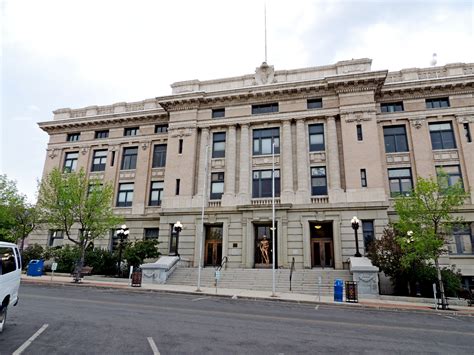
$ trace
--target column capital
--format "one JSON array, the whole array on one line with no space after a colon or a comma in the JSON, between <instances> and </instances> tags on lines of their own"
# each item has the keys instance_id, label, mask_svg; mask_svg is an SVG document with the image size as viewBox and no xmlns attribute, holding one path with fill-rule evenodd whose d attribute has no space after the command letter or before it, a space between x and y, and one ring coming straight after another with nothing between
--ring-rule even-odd
<instances>
[{"instance_id":1,"label":"column capital","mask_svg":"<svg viewBox=\"0 0 474 355\"><path fill-rule=\"evenodd\" d=\"M247 130L250 126L250 123L240 123L240 127L243 128L247 128Z\"/></svg>"},{"instance_id":2,"label":"column capital","mask_svg":"<svg viewBox=\"0 0 474 355\"><path fill-rule=\"evenodd\" d=\"M327 121L335 121L335 116L331 115L332 116L326 116Z\"/></svg>"},{"instance_id":3,"label":"column capital","mask_svg":"<svg viewBox=\"0 0 474 355\"><path fill-rule=\"evenodd\" d=\"M291 125L291 123L292 119L290 118L285 118L287 119L283 119L282 122L283 126L287 126Z\"/></svg>"}]
</instances>

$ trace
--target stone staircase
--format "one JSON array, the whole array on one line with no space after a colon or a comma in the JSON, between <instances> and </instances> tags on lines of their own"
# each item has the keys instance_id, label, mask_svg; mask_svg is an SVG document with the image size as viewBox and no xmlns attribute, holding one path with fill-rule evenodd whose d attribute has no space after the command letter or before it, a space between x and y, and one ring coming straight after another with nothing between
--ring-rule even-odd
<instances>
[{"instance_id":1,"label":"stone staircase","mask_svg":"<svg viewBox=\"0 0 474 355\"><path fill-rule=\"evenodd\" d=\"M311 294L317 295L319 287L318 282L320 276L321 278L321 295L332 295L334 280L341 279L344 281L352 281L352 276L348 270L317 269L294 270L292 277L292 292L296 293ZM229 268L221 271L221 277L218 283L218 288L240 289L244 289L260 291L272 291L272 269L239 269ZM168 284L197 286L198 274L198 268L177 268L166 282ZM278 269L275 272L276 292L290 292L289 269ZM211 267L201 269L201 287L215 287L215 269Z\"/></svg>"}]
</instances>

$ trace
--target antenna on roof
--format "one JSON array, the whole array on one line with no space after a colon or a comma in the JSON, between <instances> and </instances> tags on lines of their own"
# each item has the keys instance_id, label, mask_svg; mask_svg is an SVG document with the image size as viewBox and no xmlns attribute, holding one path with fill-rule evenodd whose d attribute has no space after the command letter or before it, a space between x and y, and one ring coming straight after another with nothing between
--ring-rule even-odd
<instances>
[{"instance_id":1,"label":"antenna on roof","mask_svg":"<svg viewBox=\"0 0 474 355\"><path fill-rule=\"evenodd\" d=\"M266 0L264 3L264 24L265 42L265 58L264 62L267 63L267 33L266 16Z\"/></svg>"}]
</instances>

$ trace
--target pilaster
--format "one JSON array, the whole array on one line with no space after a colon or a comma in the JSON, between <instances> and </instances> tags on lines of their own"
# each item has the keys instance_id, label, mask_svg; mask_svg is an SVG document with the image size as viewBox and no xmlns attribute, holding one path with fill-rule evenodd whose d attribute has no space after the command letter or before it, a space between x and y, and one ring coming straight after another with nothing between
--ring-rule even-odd
<instances>
[{"instance_id":1,"label":"pilaster","mask_svg":"<svg viewBox=\"0 0 474 355\"><path fill-rule=\"evenodd\" d=\"M296 197L297 203L303 204L310 202L309 193L309 173L308 154L307 141L305 131L305 124L303 120L297 120L296 125L296 135L297 139L296 143L297 149L297 192Z\"/></svg>"},{"instance_id":2,"label":"pilaster","mask_svg":"<svg viewBox=\"0 0 474 355\"><path fill-rule=\"evenodd\" d=\"M234 205L236 181L236 127L232 125L228 127L226 143L226 151L225 155L226 157L224 183L224 194L222 198L222 206L230 206Z\"/></svg>"},{"instance_id":3,"label":"pilaster","mask_svg":"<svg viewBox=\"0 0 474 355\"><path fill-rule=\"evenodd\" d=\"M280 168L282 176L282 186L281 199L282 203L292 203L294 199L293 180L293 165L292 161L293 157L292 150L291 123L290 119L283 121L282 133L281 148L280 152L281 156L280 164Z\"/></svg>"},{"instance_id":4,"label":"pilaster","mask_svg":"<svg viewBox=\"0 0 474 355\"><path fill-rule=\"evenodd\" d=\"M242 124L241 127L240 153L240 165L239 188L239 204L249 204L250 202L249 184L250 170L250 154L251 146L249 136L249 124Z\"/></svg>"}]
</instances>

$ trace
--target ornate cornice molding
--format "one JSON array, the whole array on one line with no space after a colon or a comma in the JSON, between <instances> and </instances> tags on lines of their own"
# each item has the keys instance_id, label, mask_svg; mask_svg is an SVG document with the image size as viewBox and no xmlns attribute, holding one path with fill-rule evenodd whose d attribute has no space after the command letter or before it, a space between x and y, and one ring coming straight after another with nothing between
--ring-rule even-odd
<instances>
[{"instance_id":1,"label":"ornate cornice molding","mask_svg":"<svg viewBox=\"0 0 474 355\"><path fill-rule=\"evenodd\" d=\"M474 123L474 113L463 113L461 114L455 114L456 120L457 118L458 123Z\"/></svg>"}]
</instances>

